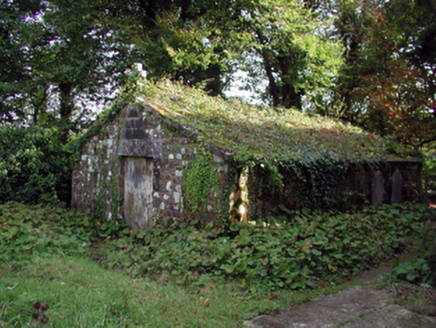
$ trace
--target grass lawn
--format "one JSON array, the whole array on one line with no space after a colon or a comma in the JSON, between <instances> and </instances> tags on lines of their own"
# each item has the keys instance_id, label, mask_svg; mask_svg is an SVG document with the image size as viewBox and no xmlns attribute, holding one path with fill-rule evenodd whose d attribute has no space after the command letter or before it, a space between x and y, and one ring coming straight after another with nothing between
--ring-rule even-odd
<instances>
[{"instance_id":1,"label":"grass lawn","mask_svg":"<svg viewBox=\"0 0 436 328\"><path fill-rule=\"evenodd\" d=\"M307 292L276 291L272 294L266 291L253 293L241 289L234 283L216 285L183 287L169 283L163 284L144 279L134 279L122 273L104 269L86 257L48 256L36 258L28 264L13 269L4 264L0 265L0 327L37 327L39 322L31 316L37 311L31 306L37 301L49 304L49 309L43 313L50 319L45 327L240 327L243 321L261 312L267 312L277 308L283 308L310 298Z\"/></svg>"}]
</instances>

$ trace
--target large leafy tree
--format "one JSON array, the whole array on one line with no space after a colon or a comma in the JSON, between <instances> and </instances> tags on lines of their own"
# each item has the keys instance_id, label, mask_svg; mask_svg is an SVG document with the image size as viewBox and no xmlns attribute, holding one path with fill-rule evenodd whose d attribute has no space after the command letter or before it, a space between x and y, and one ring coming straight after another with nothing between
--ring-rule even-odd
<instances>
[{"instance_id":1,"label":"large leafy tree","mask_svg":"<svg viewBox=\"0 0 436 328\"><path fill-rule=\"evenodd\" d=\"M113 85L131 63L128 59L129 46L120 42L119 33L105 19L99 8L93 2L81 1L51 0L53 1L6 1L1 4L1 19L5 22L1 47L6 58L2 67L0 88L1 88L2 119L20 121L30 124L56 122L61 128L61 132L66 136L86 114L89 108L78 106L79 97L86 94L89 100L103 99L109 96L108 86Z\"/></svg>"},{"instance_id":2,"label":"large leafy tree","mask_svg":"<svg viewBox=\"0 0 436 328\"><path fill-rule=\"evenodd\" d=\"M18 2L6 1L0 1L0 59L2 64L0 66L0 119L3 121L12 121L25 115L22 109L26 101L25 93L30 91L27 83L31 75L27 64L28 60L24 54L26 50L24 47L23 37L30 32L29 27L30 23L28 18L37 14L41 9L41 4L37 1ZM36 36L41 31L35 31Z\"/></svg>"},{"instance_id":3,"label":"large leafy tree","mask_svg":"<svg viewBox=\"0 0 436 328\"><path fill-rule=\"evenodd\" d=\"M431 46L435 42L427 42L436 36L433 31L436 13L428 7L425 1L421 3L412 0L382 1L359 1L341 1L336 3L338 12L336 27L344 43L345 63L337 89L337 99L343 110L343 118L353 123L358 124L369 130L385 135L393 135L402 141L417 147L436 139L436 132L434 88L434 58L431 54L435 51Z\"/></svg>"},{"instance_id":4,"label":"large leafy tree","mask_svg":"<svg viewBox=\"0 0 436 328\"><path fill-rule=\"evenodd\" d=\"M435 33L433 0L396 0L388 2L373 0L307 1L263 0L199 0L168 0L160 1L134 0L118 1L100 0L91 2L83 0L18 1L6 0L0 3L3 66L0 87L3 120L22 119L32 123L55 121L64 127L65 135L86 113L86 107L77 107L80 97L103 99L109 96L104 86L116 86L116 82L125 79L125 71L135 62L141 62L152 79L167 77L192 85L201 84L213 95L221 94L236 70L245 70L251 75L250 86L263 79L268 85L264 97L274 106L304 108L321 113L340 117L382 134L395 134L401 139L421 144L433 139L431 123L423 138L422 122L434 122L434 91L435 51L433 43Z\"/></svg>"},{"instance_id":5,"label":"large leafy tree","mask_svg":"<svg viewBox=\"0 0 436 328\"><path fill-rule=\"evenodd\" d=\"M143 43L143 54L148 54L147 49L152 49L155 56L148 56L146 63L154 63L157 58L161 61L160 65L151 65L150 70L153 76L169 74L174 78L193 84L207 80L206 88L211 90L213 95L221 93L232 73L239 69L248 71L251 76L268 80L266 98L275 106L302 108L302 96L306 96L319 108L325 109L325 101L328 88L332 86L341 62L341 45L336 41L331 39L327 27L330 21L321 19L319 15L308 8L304 3L297 1L271 0L261 0L211 1L206 0L197 2L183 1L184 7L174 2L176 9L160 14L157 18L154 28L160 39L153 38L153 34L147 34L147 43ZM152 39L157 43L151 48ZM160 51L160 56L156 56L156 49ZM253 78L250 83L256 82Z\"/></svg>"},{"instance_id":6,"label":"large leafy tree","mask_svg":"<svg viewBox=\"0 0 436 328\"><path fill-rule=\"evenodd\" d=\"M50 36L50 41L47 45L43 60L39 60L36 66L57 95L59 100L57 113L60 119L61 125L65 127L74 127L73 119L80 120L86 113L86 108L78 112L77 99L80 95L86 94L89 100L102 99L108 96L106 88L115 82L118 77L132 64L128 57L129 51L128 46L121 44L118 38L118 31L113 29L107 22L93 2L83 1L53 0L44 13L42 18L47 27L46 31Z\"/></svg>"},{"instance_id":7,"label":"large leafy tree","mask_svg":"<svg viewBox=\"0 0 436 328\"><path fill-rule=\"evenodd\" d=\"M145 1L141 0L111 1L102 0L98 2L100 11L112 28L116 30L123 35L122 42L131 48L130 57L137 62L141 62L148 73L148 77L152 79L170 78L183 81L188 84L194 85L207 80L206 87L213 95L220 94L224 86L222 77L224 73L231 70L224 46L216 43L216 29L212 28L210 22L206 23L209 19L213 20L215 15L221 15L221 1L194 1L186 0L164 1Z\"/></svg>"},{"instance_id":8,"label":"large leafy tree","mask_svg":"<svg viewBox=\"0 0 436 328\"><path fill-rule=\"evenodd\" d=\"M85 93L95 96L101 95L102 86L112 82L114 77L122 77L124 70L135 62L142 62L150 77L158 79L168 77L193 85L200 83L213 95L221 94L236 69L244 69L253 76L257 74L268 81L266 98L275 106L302 108L302 97L306 96L319 107L329 87L333 84L340 61L340 48L337 42L328 39L325 27L326 23L304 4L298 1L268 0L203 1L180 0L159 2L140 0L115 1L101 0L97 2L61 0L35 1L37 9L22 10L20 15L14 14L13 23L21 27L11 39L11 49L18 52L13 56L22 60L18 64L24 71L22 92L10 91L16 101L24 95L24 103L15 102L15 112L24 119L30 113L34 123L52 117L58 118L64 127L71 127L73 118L80 118L83 113L77 113L77 97ZM4 7L12 11L15 1L5 2ZM58 101L53 103L53 94Z\"/></svg>"},{"instance_id":9,"label":"large leafy tree","mask_svg":"<svg viewBox=\"0 0 436 328\"><path fill-rule=\"evenodd\" d=\"M399 112L403 117L411 122L405 127L406 133L405 137L413 142L415 146L421 146L431 142L436 141L436 1L432 0L398 0L386 3L385 8L386 15L390 23L399 33L402 36L399 43L399 51L405 59L408 64L414 69L417 78L409 80L410 90L406 96L410 104L407 111Z\"/></svg>"},{"instance_id":10,"label":"large leafy tree","mask_svg":"<svg viewBox=\"0 0 436 328\"><path fill-rule=\"evenodd\" d=\"M57 194L56 190L68 184L71 169L69 155L64 146L71 131L78 130L91 109L89 101L104 101L112 98L114 89L126 80L126 73L137 61L142 63L150 79L170 78L191 85L200 85L212 95L220 95L237 70L249 72L249 87L260 81L268 82L264 98L275 106L310 110L326 115L335 116L382 134L389 134L417 147L436 140L435 76L436 64L436 16L434 0L195 0L95 0L0 0L0 125L19 122L26 126L35 125L25 131L3 128L4 135L25 141L16 143L16 156L10 156L7 142L3 143L4 166L1 175L6 180L4 193L19 189L23 200L36 201L39 194L68 201L68 194ZM15 163L29 163L23 168ZM48 189L37 189L48 184Z\"/></svg>"},{"instance_id":11,"label":"large leafy tree","mask_svg":"<svg viewBox=\"0 0 436 328\"><path fill-rule=\"evenodd\" d=\"M240 14L245 32L252 36L246 51L252 55L259 57L268 82L268 95L272 105L288 108L294 107L302 110L302 96L306 96L319 111L326 111L326 97L329 88L333 86L339 68L342 62L340 44L331 38L328 30L329 20L325 20L304 3L297 1L255 1L253 6L242 10Z\"/></svg>"}]
</instances>

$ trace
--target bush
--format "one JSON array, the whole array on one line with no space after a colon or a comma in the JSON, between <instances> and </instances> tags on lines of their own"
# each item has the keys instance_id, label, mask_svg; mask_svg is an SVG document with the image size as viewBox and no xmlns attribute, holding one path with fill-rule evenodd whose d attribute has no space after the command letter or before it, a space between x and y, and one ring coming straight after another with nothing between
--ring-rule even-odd
<instances>
[{"instance_id":1,"label":"bush","mask_svg":"<svg viewBox=\"0 0 436 328\"><path fill-rule=\"evenodd\" d=\"M61 201L69 204L71 196L71 176L73 164L73 156L60 141L57 128L48 128L37 126L32 126L27 128L5 127L0 127L0 200L5 201L16 201L32 204L41 203L55 203Z\"/></svg>"},{"instance_id":2,"label":"bush","mask_svg":"<svg viewBox=\"0 0 436 328\"><path fill-rule=\"evenodd\" d=\"M87 254L107 268L123 270L134 276L147 276L187 284L202 285L212 280L221 281L235 280L240 286L252 288L286 289L312 288L328 282L335 282L359 272L406 249L413 239L431 237L436 211L425 204L398 204L375 208L369 207L356 212L340 213L295 213L285 217L271 218L268 223L236 224L226 228L213 227L211 223L202 230L196 228L196 222L174 225L169 227L159 223L151 229L133 230L125 226L124 221L101 222L75 211L41 206L26 206L10 202L0 206L0 263L20 263L30 259L36 254ZM434 256L416 265L430 279L434 279ZM410 274L409 278L416 278Z\"/></svg>"},{"instance_id":3,"label":"bush","mask_svg":"<svg viewBox=\"0 0 436 328\"><path fill-rule=\"evenodd\" d=\"M389 279L406 281L413 284L422 285L431 285L432 287L436 287L436 248L434 245L431 250L424 252L415 260L409 262L401 263L395 263L393 269L388 276Z\"/></svg>"}]
</instances>

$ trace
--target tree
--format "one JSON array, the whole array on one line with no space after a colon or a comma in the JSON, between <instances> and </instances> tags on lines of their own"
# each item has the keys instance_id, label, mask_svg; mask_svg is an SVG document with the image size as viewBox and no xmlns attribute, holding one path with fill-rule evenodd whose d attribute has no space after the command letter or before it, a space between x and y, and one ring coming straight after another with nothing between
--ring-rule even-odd
<instances>
[{"instance_id":1,"label":"tree","mask_svg":"<svg viewBox=\"0 0 436 328\"><path fill-rule=\"evenodd\" d=\"M415 146L421 146L436 140L436 22L436 4L434 0L420 0L416 1L408 0L396 0L385 4L385 9L386 15L390 23L398 32L402 37L398 47L400 52L407 62L415 71L419 77L418 83L412 84L413 80L409 80L410 88L408 96L413 99L406 115L407 119L413 121L407 127L407 131L409 135L408 140L412 140Z\"/></svg>"},{"instance_id":2,"label":"tree","mask_svg":"<svg viewBox=\"0 0 436 328\"><path fill-rule=\"evenodd\" d=\"M0 86L1 119L39 123L54 122L62 127L65 138L86 114L86 110L77 106L78 98L86 94L90 99L109 99L111 93L103 91L107 85L115 86L125 81L126 71L136 62L141 62L151 79L171 78L192 85L201 85L212 95L221 94L237 69L249 72L251 86L260 80L268 81L265 98L274 106L299 108L338 117L382 134L396 134L399 139L421 144L433 139L431 131L423 138L418 127L425 119L434 122L434 92L435 50L432 42L435 38L434 9L430 0L395 0L387 2L380 0L300 1L270 0L199 0L170 0L158 1L134 0L118 1L100 0L91 2L83 0L15 1L0 2L3 67Z\"/></svg>"},{"instance_id":3,"label":"tree","mask_svg":"<svg viewBox=\"0 0 436 328\"><path fill-rule=\"evenodd\" d=\"M55 0L51 1L18 2L22 7L12 1L2 3L2 19L7 23L2 45L8 60L3 67L1 88L3 120L21 120L27 124L48 123L57 123L61 128L61 132L67 136L70 129L74 129L76 125L86 113L87 108L81 109L76 106L78 96L86 93L90 99L106 99L111 92L105 91L107 86L122 78L125 70L132 64L128 59L129 47L119 41L119 36L94 4L84 1Z\"/></svg>"},{"instance_id":4,"label":"tree","mask_svg":"<svg viewBox=\"0 0 436 328\"><path fill-rule=\"evenodd\" d=\"M334 40L329 39L329 34L326 29L328 21L318 20L318 15L305 7L303 3L284 1L268 1L259 14L250 13L250 29L254 30L254 50L263 58L263 64L269 84L269 92L274 106L282 106L286 108L294 107L301 110L303 95L313 102L319 111L323 111L326 101L324 97L327 89L333 86L338 69L342 63L340 44Z\"/></svg>"},{"instance_id":5,"label":"tree","mask_svg":"<svg viewBox=\"0 0 436 328\"><path fill-rule=\"evenodd\" d=\"M168 58L176 79L182 79L191 83L209 79L215 81L214 94L221 93L223 84L218 84L218 80L223 80L237 69L245 69L254 76L259 73L268 80L267 98L271 100L272 105L277 106L302 108L302 95L306 96L318 106L322 104L324 93L334 83L336 74L341 63L341 46L337 41L329 39L329 34L325 28L329 21L317 20L316 14L305 8L304 4L294 1L272 0L254 1L238 0L233 2L223 1L207 1L191 3L189 12L197 14L190 16L190 20L182 19L182 14L174 13L158 20L159 34L166 46L166 55L162 58Z\"/></svg>"},{"instance_id":6,"label":"tree","mask_svg":"<svg viewBox=\"0 0 436 328\"><path fill-rule=\"evenodd\" d=\"M24 48L23 39L23 35L27 35L30 31L28 17L34 16L41 10L42 6L39 1L26 1L21 2L9 1L0 1L0 58L1 62L0 69L0 120L10 122L24 117L25 113L22 108L26 102L25 94L28 88L27 84L30 74L26 56L23 55Z\"/></svg>"},{"instance_id":7,"label":"tree","mask_svg":"<svg viewBox=\"0 0 436 328\"><path fill-rule=\"evenodd\" d=\"M129 52L126 46L118 43L116 33L100 14L95 5L86 1L79 1L53 0L43 15L42 19L47 26L47 31L50 35L50 41L46 46L44 56L35 66L40 73L51 86L58 96L59 102L57 114L62 128L67 129L74 128L75 124L72 120L79 121L86 112L79 112L75 102L76 97L86 92L90 99L104 98L108 96L104 91L106 86L114 82L119 74L122 74L131 63L127 56Z\"/></svg>"},{"instance_id":8,"label":"tree","mask_svg":"<svg viewBox=\"0 0 436 328\"><path fill-rule=\"evenodd\" d=\"M343 118L366 129L384 135L393 135L400 141L418 146L435 139L436 123L434 119L434 102L431 89L434 82L433 69L425 69L432 66L428 62L423 64L417 56L420 48L418 35L423 31L417 24L418 20L410 18L410 10L406 11L402 15L398 15L397 7L394 11L395 2L357 1L340 1L338 9L339 13L336 22L337 29L342 38L346 50L344 54L346 59L337 90L337 100L342 103L344 110ZM414 1L401 0L397 2L408 2L410 6ZM405 25L405 20L410 23Z\"/></svg>"},{"instance_id":9,"label":"tree","mask_svg":"<svg viewBox=\"0 0 436 328\"><path fill-rule=\"evenodd\" d=\"M153 80L168 77L193 85L201 84L213 95L221 94L234 71L246 67L253 75L259 72L269 80L268 97L272 104L277 106L302 108L302 95L319 105L327 89L333 84L340 61L340 48L337 42L329 40L324 28L326 22L317 20L316 15L303 4L296 1L272 0L198 1L184 0L153 2L141 0L115 1L102 0L94 2L85 1L52 0L48 1L35 1L39 10L25 11L13 19L14 23L23 26L12 39L11 48L18 52L13 56L24 58L19 67L25 67L21 92L10 92L15 98L14 109L24 121L31 115L33 123L44 122L51 118L59 122L68 131L83 114L77 111L76 100L79 95L87 93L95 98L102 94L97 91L118 77L122 79L126 68L137 62L141 62ZM251 68L247 64L247 58L259 58ZM11 10L15 3L7 2L4 7ZM57 105L52 101L57 97Z\"/></svg>"}]
</instances>

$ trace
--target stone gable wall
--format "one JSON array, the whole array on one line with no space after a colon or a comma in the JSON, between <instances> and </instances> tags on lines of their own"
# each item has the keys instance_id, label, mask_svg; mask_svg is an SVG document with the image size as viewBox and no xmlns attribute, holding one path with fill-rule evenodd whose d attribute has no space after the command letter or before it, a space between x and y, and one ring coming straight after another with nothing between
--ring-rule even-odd
<instances>
[{"instance_id":1,"label":"stone gable wall","mask_svg":"<svg viewBox=\"0 0 436 328\"><path fill-rule=\"evenodd\" d=\"M168 126L160 115L155 110L148 106L130 106L124 109L120 115L103 129L100 134L96 135L83 148L80 160L73 175L72 203L74 207L105 216L108 220L112 220L115 216L123 219L131 204L124 204L125 188L135 188L135 184L125 184L127 162L131 159L142 158L152 161L151 221L128 222L133 228L143 228L152 224L158 217L179 221L189 219L183 210L183 170L189 168L191 162L196 160L198 145L193 139L179 132L175 128ZM227 164L219 156L214 155L220 179L220 185L227 183ZM212 220L216 216L212 205L218 197L223 197L221 190L213 190L209 200L207 218Z\"/></svg>"}]
</instances>

